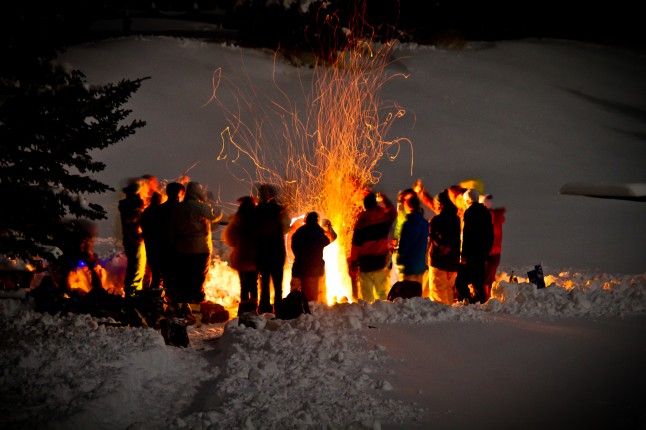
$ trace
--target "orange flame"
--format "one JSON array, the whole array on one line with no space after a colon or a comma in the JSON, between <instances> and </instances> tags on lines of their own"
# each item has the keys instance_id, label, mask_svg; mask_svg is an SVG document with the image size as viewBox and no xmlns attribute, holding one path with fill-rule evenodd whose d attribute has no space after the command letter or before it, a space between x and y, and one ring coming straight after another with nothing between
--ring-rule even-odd
<instances>
[{"instance_id":1,"label":"orange flame","mask_svg":"<svg viewBox=\"0 0 646 430\"><path fill-rule=\"evenodd\" d=\"M331 63L314 65L310 95L305 95L302 105L292 101L276 81L276 54L274 60L274 89L276 96L265 103L247 95L240 88L250 89L252 85L235 85L232 80L225 80L222 69L218 68L213 75L213 94L209 102L216 102L222 109L229 124L221 133L221 145L217 159L225 161L236 178L249 184L250 190L257 181L273 184L281 189L284 202L293 214L302 214L314 210L331 221L338 235L337 240L325 249L327 292L328 304L343 297L351 298L351 285L346 263L351 245L352 228L360 210L364 193L379 182L378 163L384 158L395 160L403 143L413 146L407 138L385 139L392 123L406 113L396 102L386 105L379 97L381 88L393 77L407 77L399 73L388 73L394 42L378 44L371 39L355 39L349 32L347 48L335 54ZM236 100L235 110L228 106L227 99ZM254 120L253 126L243 120L247 115ZM286 273L286 285L290 276Z\"/></svg>"}]
</instances>

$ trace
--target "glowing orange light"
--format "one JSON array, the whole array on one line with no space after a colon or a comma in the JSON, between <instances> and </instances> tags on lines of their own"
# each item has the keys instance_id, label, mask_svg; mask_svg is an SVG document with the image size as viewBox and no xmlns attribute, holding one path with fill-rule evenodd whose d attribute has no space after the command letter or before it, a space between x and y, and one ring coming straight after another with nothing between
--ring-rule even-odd
<instances>
[{"instance_id":1,"label":"glowing orange light","mask_svg":"<svg viewBox=\"0 0 646 430\"><path fill-rule=\"evenodd\" d=\"M347 297L351 301L351 284L346 264L351 244L352 227L359 213L365 191L379 182L380 176L376 165L385 157L392 160L398 156L402 143L410 146L411 142L405 138L386 139L386 135L394 120L403 116L406 111L395 103L386 104L379 98L380 91L387 82L402 73L389 73L394 43L375 43L372 38L361 36L365 28L355 36L350 30L347 46L324 64L318 62L313 66L311 89L301 104L292 100L276 81L277 61L274 57L274 96L267 101L248 96L245 92L254 85L236 83L226 77L220 67L213 73L213 94L211 100L221 107L229 125L221 134L221 145L217 159L226 162L235 177L251 186L258 182L270 183L280 188L285 203L293 214L300 215L313 210L331 221L338 235L338 239L324 250L328 304ZM236 100L234 107L226 101ZM286 270L286 286L290 278Z\"/></svg>"}]
</instances>

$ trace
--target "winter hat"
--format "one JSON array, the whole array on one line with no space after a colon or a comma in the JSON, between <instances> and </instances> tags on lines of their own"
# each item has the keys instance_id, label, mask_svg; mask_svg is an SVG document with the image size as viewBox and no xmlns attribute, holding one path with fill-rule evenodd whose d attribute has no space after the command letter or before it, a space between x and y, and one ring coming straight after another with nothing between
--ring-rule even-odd
<instances>
[{"instance_id":1,"label":"winter hat","mask_svg":"<svg viewBox=\"0 0 646 430\"><path fill-rule=\"evenodd\" d=\"M368 210L373 208L377 206L377 201L376 194L374 193L368 193L364 198L363 203L366 210Z\"/></svg>"},{"instance_id":2,"label":"winter hat","mask_svg":"<svg viewBox=\"0 0 646 430\"><path fill-rule=\"evenodd\" d=\"M484 194L484 184L482 180L475 178L471 178L460 182L460 186L466 189L474 188L479 194Z\"/></svg>"},{"instance_id":3,"label":"winter hat","mask_svg":"<svg viewBox=\"0 0 646 430\"><path fill-rule=\"evenodd\" d=\"M479 195L477 190L473 188L469 188L463 195L463 197L466 203L469 204L480 201L479 200Z\"/></svg>"}]
</instances>

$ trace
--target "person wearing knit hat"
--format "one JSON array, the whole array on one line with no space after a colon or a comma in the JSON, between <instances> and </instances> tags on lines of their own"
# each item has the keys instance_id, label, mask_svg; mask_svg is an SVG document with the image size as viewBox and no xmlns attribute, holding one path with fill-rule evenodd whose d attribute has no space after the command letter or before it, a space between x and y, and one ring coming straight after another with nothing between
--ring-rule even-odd
<instances>
[{"instance_id":1,"label":"person wearing knit hat","mask_svg":"<svg viewBox=\"0 0 646 430\"><path fill-rule=\"evenodd\" d=\"M479 193L472 188L463 193L463 197L467 207L463 216L462 241L460 260L460 264L456 281L456 289L460 300L472 303L484 303L488 300L485 283L485 270L486 260L492 248L493 242L493 228L492 217L489 211L483 204L479 203ZM470 285L474 292L472 297Z\"/></svg>"},{"instance_id":2,"label":"person wearing knit hat","mask_svg":"<svg viewBox=\"0 0 646 430\"><path fill-rule=\"evenodd\" d=\"M459 186L464 187L462 188L468 189L472 188L476 190L480 195L484 194L484 184L482 180L475 178L469 178L471 179L464 180L459 183Z\"/></svg>"}]
</instances>

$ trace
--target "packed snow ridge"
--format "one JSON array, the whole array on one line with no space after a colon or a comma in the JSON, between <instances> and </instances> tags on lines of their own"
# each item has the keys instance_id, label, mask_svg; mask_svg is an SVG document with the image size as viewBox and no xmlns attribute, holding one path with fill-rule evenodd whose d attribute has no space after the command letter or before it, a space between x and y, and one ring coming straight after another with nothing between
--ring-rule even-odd
<instances>
[{"instance_id":1,"label":"packed snow ridge","mask_svg":"<svg viewBox=\"0 0 646 430\"><path fill-rule=\"evenodd\" d=\"M527 282L515 283L499 280L487 304L446 306L423 298L337 304L330 307L313 303L310 314L288 321L259 317L257 328L247 328L234 319L221 326L189 327L191 345L185 349L167 346L159 333L153 329L120 327L86 315L51 315L34 312L27 290L3 292L0 302L0 333L4 345L0 363L0 383L4 400L0 407L2 428L130 428L254 429L305 428L380 428L380 422L396 422L425 414L424 408L391 399L388 395L393 388L387 377L388 350L380 345L368 346L366 331L389 323L430 324L441 322L486 322L499 315L574 317L626 316L646 313L646 274L634 276L563 271L546 277L547 288L540 289Z\"/></svg>"}]
</instances>

